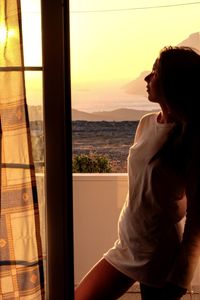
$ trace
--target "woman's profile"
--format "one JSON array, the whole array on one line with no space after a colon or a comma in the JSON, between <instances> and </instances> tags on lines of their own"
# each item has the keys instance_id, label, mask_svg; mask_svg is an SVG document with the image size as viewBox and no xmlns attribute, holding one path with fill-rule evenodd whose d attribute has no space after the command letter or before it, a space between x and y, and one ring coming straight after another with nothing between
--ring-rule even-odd
<instances>
[{"instance_id":1,"label":"woman's profile","mask_svg":"<svg viewBox=\"0 0 200 300\"><path fill-rule=\"evenodd\" d=\"M156 102L160 105L160 112L150 113L142 117L137 128L133 145L130 148L128 158L128 191L123 208L120 215L118 225L118 238L114 245L105 253L100 261L93 267L76 288L75 295L75 300L108 300L117 299L125 293L136 281L140 283L142 300L178 300L186 293L192 279L200 254L200 187L199 183L200 163L200 133L198 129L199 112L197 108L200 101L200 56L195 50L185 47L170 47L163 48L153 65L152 72L144 78L146 82L149 101ZM186 219L185 225L183 229L180 221L185 217Z\"/></svg>"}]
</instances>

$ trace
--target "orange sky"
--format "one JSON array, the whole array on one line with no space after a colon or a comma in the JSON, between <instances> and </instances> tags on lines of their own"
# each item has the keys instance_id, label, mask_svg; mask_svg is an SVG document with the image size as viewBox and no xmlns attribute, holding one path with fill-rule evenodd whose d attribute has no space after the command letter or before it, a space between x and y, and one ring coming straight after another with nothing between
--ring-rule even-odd
<instances>
[{"instance_id":1,"label":"orange sky","mask_svg":"<svg viewBox=\"0 0 200 300\"><path fill-rule=\"evenodd\" d=\"M199 4L193 5L181 5L191 2L183 0L142 0L138 1L134 0L71 0L70 5L71 15L70 19L71 31L71 71L72 93L73 103L77 104L76 91L92 89L92 94L98 93L98 97L102 90L105 96L105 90L112 88L118 87L131 81L139 75L144 70L150 70L153 63L160 49L166 45L175 45L188 37L191 33L200 31ZM37 66L42 66L41 45L41 23L40 0L21 0L23 15L24 56L26 65ZM26 76L28 100L30 104L42 104L42 75L38 73L28 72ZM81 101L90 101L87 97L88 93L81 94Z\"/></svg>"},{"instance_id":2,"label":"orange sky","mask_svg":"<svg viewBox=\"0 0 200 300\"><path fill-rule=\"evenodd\" d=\"M158 53L161 48L166 45L175 45L188 37L190 33L200 31L200 22L199 13L200 5L180 5L190 1L170 0L156 0L146 1L142 0L138 1L134 0L103 0L99 1L95 0L71 0L71 46L72 86L82 88L120 81L129 81L135 78L144 70L151 69L152 64ZM179 3L180 6L171 6ZM156 6L168 6L159 8Z\"/></svg>"}]
</instances>

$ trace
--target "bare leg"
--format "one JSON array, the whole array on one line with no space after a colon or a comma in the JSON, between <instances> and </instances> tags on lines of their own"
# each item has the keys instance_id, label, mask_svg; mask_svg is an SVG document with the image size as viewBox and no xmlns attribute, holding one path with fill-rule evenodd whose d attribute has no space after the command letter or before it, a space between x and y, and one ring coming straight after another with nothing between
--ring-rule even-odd
<instances>
[{"instance_id":1,"label":"bare leg","mask_svg":"<svg viewBox=\"0 0 200 300\"><path fill-rule=\"evenodd\" d=\"M116 269L104 259L101 259L90 271L83 279L78 286L75 291L75 300L113 300L118 298L125 293L128 288L134 283L134 280L128 277Z\"/></svg>"},{"instance_id":2,"label":"bare leg","mask_svg":"<svg viewBox=\"0 0 200 300\"><path fill-rule=\"evenodd\" d=\"M144 300L150 300L152 299L157 300L161 300L162 298L162 288L157 288L145 285L140 283L141 299Z\"/></svg>"}]
</instances>

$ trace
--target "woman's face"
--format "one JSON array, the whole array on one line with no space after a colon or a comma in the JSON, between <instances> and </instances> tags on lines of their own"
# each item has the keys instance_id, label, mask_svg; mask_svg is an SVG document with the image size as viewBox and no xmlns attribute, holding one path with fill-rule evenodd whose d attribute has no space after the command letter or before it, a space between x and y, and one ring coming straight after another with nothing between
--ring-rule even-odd
<instances>
[{"instance_id":1,"label":"woman's face","mask_svg":"<svg viewBox=\"0 0 200 300\"><path fill-rule=\"evenodd\" d=\"M148 99L152 102L162 103L160 102L162 101L160 83L158 73L158 68L159 60L157 59L154 64L152 70L152 72L143 79L147 82L147 87Z\"/></svg>"}]
</instances>

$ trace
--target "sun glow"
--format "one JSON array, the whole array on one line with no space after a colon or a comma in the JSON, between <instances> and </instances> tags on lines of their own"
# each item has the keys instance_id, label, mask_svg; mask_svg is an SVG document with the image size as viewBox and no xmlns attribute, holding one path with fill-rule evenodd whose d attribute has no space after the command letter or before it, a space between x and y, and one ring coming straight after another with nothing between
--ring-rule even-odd
<instances>
[{"instance_id":1,"label":"sun glow","mask_svg":"<svg viewBox=\"0 0 200 300\"><path fill-rule=\"evenodd\" d=\"M40 0L21 0L22 14L22 27L23 33L24 55L24 61L26 66L41 66L42 64L42 50L41 52L42 47L41 42L42 38L41 21L41 5Z\"/></svg>"},{"instance_id":2,"label":"sun glow","mask_svg":"<svg viewBox=\"0 0 200 300\"><path fill-rule=\"evenodd\" d=\"M24 57L24 62L25 66L38 67L42 67L42 42L41 44L42 39L41 20L41 0L21 0L22 16L22 29L23 35ZM42 105L42 71L26 71L25 73L26 89L26 93L28 105Z\"/></svg>"}]
</instances>

